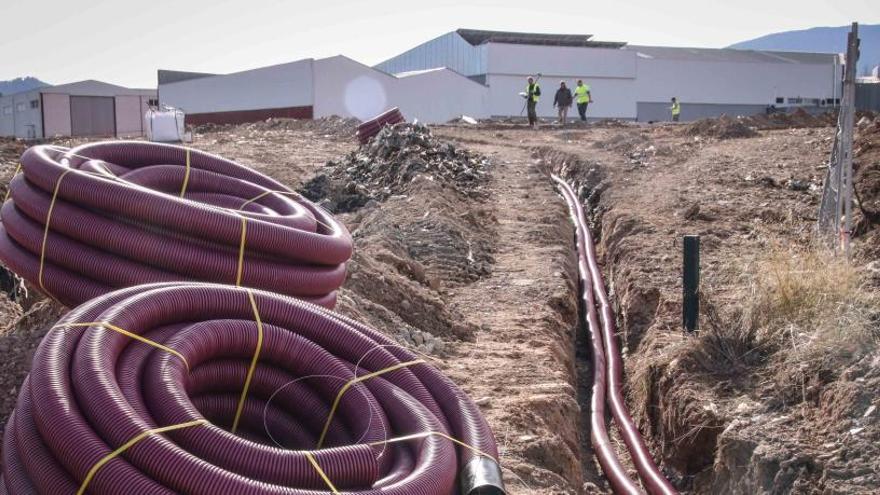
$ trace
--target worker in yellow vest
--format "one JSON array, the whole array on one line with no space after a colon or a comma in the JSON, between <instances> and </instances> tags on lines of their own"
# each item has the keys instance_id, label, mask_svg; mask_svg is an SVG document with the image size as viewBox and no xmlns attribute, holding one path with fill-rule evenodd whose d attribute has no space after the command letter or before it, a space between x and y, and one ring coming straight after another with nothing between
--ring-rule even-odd
<instances>
[{"instance_id":1,"label":"worker in yellow vest","mask_svg":"<svg viewBox=\"0 0 880 495\"><path fill-rule=\"evenodd\" d=\"M536 81L531 76L527 80L527 87L526 94L529 125L533 127L537 127L537 119L536 106L539 100L541 94L540 87Z\"/></svg>"},{"instance_id":2,"label":"worker in yellow vest","mask_svg":"<svg viewBox=\"0 0 880 495\"><path fill-rule=\"evenodd\" d=\"M679 103L676 97L672 97L671 101L672 105L670 108L673 122L678 122L680 118L681 108Z\"/></svg>"},{"instance_id":3,"label":"worker in yellow vest","mask_svg":"<svg viewBox=\"0 0 880 495\"><path fill-rule=\"evenodd\" d=\"M591 94L589 85L584 84L583 80L578 80L574 93L581 121L586 121L586 113L588 105L591 100Z\"/></svg>"}]
</instances>

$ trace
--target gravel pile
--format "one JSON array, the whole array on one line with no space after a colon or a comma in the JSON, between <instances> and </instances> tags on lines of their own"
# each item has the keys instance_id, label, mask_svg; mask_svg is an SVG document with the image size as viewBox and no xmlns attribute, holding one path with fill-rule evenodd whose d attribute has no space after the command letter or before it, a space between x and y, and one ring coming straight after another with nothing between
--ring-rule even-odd
<instances>
[{"instance_id":1,"label":"gravel pile","mask_svg":"<svg viewBox=\"0 0 880 495\"><path fill-rule=\"evenodd\" d=\"M482 197L487 179L488 159L483 156L436 139L427 127L417 124L400 124L386 127L370 141L338 162L331 161L326 164L324 172L316 176L302 187L300 193L336 213L356 210L372 201L381 201L393 195L404 195L413 181L419 177L448 186L469 197Z\"/></svg>"}]
</instances>

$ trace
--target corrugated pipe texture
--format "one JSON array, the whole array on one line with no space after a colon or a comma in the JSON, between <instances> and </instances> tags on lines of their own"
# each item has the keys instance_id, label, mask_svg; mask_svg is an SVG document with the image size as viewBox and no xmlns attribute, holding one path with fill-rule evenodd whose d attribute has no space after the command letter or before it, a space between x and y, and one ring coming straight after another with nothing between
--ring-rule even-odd
<instances>
[{"instance_id":1,"label":"corrugated pipe texture","mask_svg":"<svg viewBox=\"0 0 880 495\"><path fill-rule=\"evenodd\" d=\"M638 474L646 491L652 495L674 495L678 493L661 472L655 462L629 412L623 394L623 363L616 339L615 320L599 266L592 237L584 211L573 188L556 175L552 176L569 208L575 231L579 279L586 326L590 333L594 383L592 387L590 423L591 443L604 473L615 493L633 495L645 493L636 481L632 480L618 458L608 433L606 421L606 403L610 407L612 415Z\"/></svg>"},{"instance_id":2,"label":"corrugated pipe texture","mask_svg":"<svg viewBox=\"0 0 880 495\"><path fill-rule=\"evenodd\" d=\"M394 107L375 117L358 125L356 134L360 144L365 144L374 136L378 134L385 126L389 126L405 122L405 118L398 107Z\"/></svg>"},{"instance_id":3,"label":"corrugated pipe texture","mask_svg":"<svg viewBox=\"0 0 880 495\"><path fill-rule=\"evenodd\" d=\"M495 441L477 406L439 371L371 328L307 302L266 291L206 283L172 282L132 287L102 295L72 310L49 332L37 350L30 375L22 387L4 437L2 494L289 494L311 495L336 493L399 495L502 494Z\"/></svg>"},{"instance_id":4,"label":"corrugated pipe texture","mask_svg":"<svg viewBox=\"0 0 880 495\"><path fill-rule=\"evenodd\" d=\"M269 177L222 157L178 146L130 141L90 143L70 150L43 145L30 148L21 156L21 172L10 181L10 198L1 209L0 258L11 269L69 308L118 288L146 283L184 280L214 282L257 288L297 297L333 308L337 289L345 279L345 264L352 254L352 241L347 229L325 211Z\"/></svg>"}]
</instances>

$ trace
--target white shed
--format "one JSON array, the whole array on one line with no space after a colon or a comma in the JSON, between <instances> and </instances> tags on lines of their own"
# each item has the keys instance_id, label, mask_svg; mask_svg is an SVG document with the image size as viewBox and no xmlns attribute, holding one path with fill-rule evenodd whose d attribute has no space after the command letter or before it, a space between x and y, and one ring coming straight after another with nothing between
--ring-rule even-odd
<instances>
[{"instance_id":1,"label":"white shed","mask_svg":"<svg viewBox=\"0 0 880 495\"><path fill-rule=\"evenodd\" d=\"M33 139L60 136L100 136L129 137L143 135L143 115L149 104L156 104L156 91L148 89L132 89L93 80L87 80L74 83L45 87L0 97L0 136L16 137L26 139Z\"/></svg>"}]
</instances>

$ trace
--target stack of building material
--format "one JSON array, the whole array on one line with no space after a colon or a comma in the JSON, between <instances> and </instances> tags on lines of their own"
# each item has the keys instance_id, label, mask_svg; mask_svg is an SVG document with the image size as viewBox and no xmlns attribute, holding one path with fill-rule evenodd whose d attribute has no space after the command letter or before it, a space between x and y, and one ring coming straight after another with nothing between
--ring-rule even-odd
<instances>
[{"instance_id":1,"label":"stack of building material","mask_svg":"<svg viewBox=\"0 0 880 495\"><path fill-rule=\"evenodd\" d=\"M380 132L386 126L402 123L406 121L403 115L397 106L371 119L366 121L358 126L356 135L361 144L365 144L371 138Z\"/></svg>"},{"instance_id":2,"label":"stack of building material","mask_svg":"<svg viewBox=\"0 0 880 495\"><path fill-rule=\"evenodd\" d=\"M174 145L118 141L89 144L70 150L45 145L32 147L21 157L22 171L10 183L10 198L0 211L0 258L6 265L51 297L70 307L119 288L150 282L190 280L214 282L264 289L298 297L332 308L335 303L335 292L345 279L345 264L352 252L352 240L346 228L325 211L269 177L221 157Z\"/></svg>"},{"instance_id":3,"label":"stack of building material","mask_svg":"<svg viewBox=\"0 0 880 495\"><path fill-rule=\"evenodd\" d=\"M495 440L477 405L436 369L371 328L310 304L269 292L213 284L167 283L132 287L99 297L68 313L42 341L5 433L1 493L13 495L36 494L294 494L340 493L402 495L503 494Z\"/></svg>"}]
</instances>

